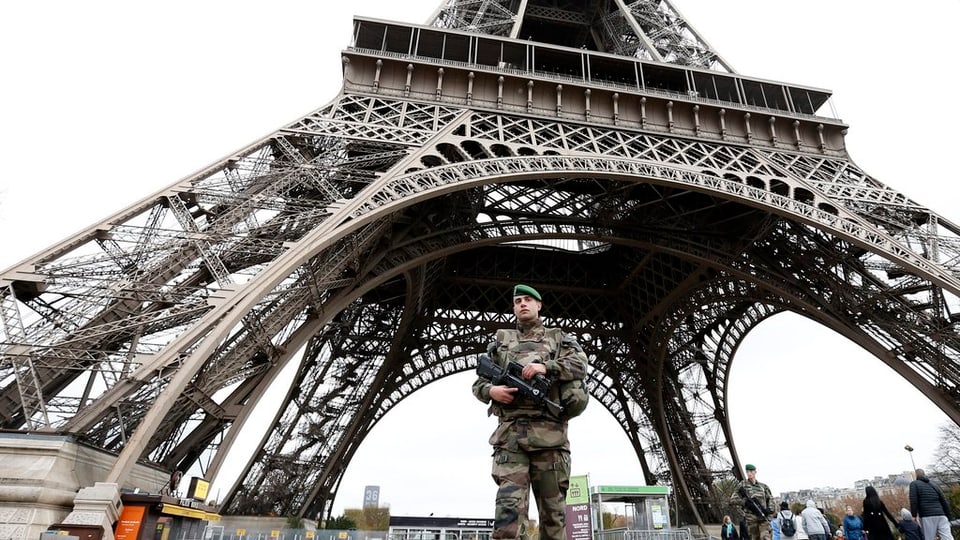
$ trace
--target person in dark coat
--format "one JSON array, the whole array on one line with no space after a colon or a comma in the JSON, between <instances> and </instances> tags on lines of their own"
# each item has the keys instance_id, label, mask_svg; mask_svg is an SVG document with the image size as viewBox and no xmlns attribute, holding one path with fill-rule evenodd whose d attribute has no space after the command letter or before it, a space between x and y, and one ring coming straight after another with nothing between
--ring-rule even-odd
<instances>
[{"instance_id":1,"label":"person in dark coat","mask_svg":"<svg viewBox=\"0 0 960 540\"><path fill-rule=\"evenodd\" d=\"M886 507L873 486L866 486L865 491L866 496L863 502L862 515L863 531L868 533L869 540L893 540L893 535L886 519L896 528L897 523L896 519Z\"/></svg>"},{"instance_id":2,"label":"person in dark coat","mask_svg":"<svg viewBox=\"0 0 960 540\"><path fill-rule=\"evenodd\" d=\"M919 524L924 536L925 540L933 540L937 538L941 540L953 540L949 521L950 515L949 505L942 491L927 478L923 469L916 469L915 473L916 479L910 483L909 488L910 511L914 517L919 518Z\"/></svg>"},{"instance_id":3,"label":"person in dark coat","mask_svg":"<svg viewBox=\"0 0 960 540\"><path fill-rule=\"evenodd\" d=\"M723 522L721 526L721 540L739 540L739 536L737 530L728 514L723 517Z\"/></svg>"},{"instance_id":4,"label":"person in dark coat","mask_svg":"<svg viewBox=\"0 0 960 540\"><path fill-rule=\"evenodd\" d=\"M913 518L911 512L905 508L903 508L900 513L902 518L897 527L900 532L901 532L903 540L922 540L922 533L920 527Z\"/></svg>"}]
</instances>

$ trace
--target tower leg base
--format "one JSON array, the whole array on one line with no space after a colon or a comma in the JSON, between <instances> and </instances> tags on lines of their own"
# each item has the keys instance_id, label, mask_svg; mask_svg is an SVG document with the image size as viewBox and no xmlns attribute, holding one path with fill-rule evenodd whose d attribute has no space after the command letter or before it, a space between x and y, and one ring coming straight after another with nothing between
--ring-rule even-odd
<instances>
[{"instance_id":1,"label":"tower leg base","mask_svg":"<svg viewBox=\"0 0 960 540\"><path fill-rule=\"evenodd\" d=\"M114 455L75 442L69 436L34 433L1 433L0 438L0 540L35 540L53 524L97 525L104 527L104 540L113 540L113 522L117 520L120 512L120 488L131 489L137 488L148 493L159 493L169 481L169 472L139 464L135 467L132 475L123 486L102 483L116 459Z\"/></svg>"},{"instance_id":2,"label":"tower leg base","mask_svg":"<svg viewBox=\"0 0 960 540\"><path fill-rule=\"evenodd\" d=\"M82 488L74 499L74 509L60 524L65 525L98 525L103 527L103 533L102 540L114 540L113 527L120 515L122 507L120 496L119 486L114 483L97 482L94 486Z\"/></svg>"}]
</instances>

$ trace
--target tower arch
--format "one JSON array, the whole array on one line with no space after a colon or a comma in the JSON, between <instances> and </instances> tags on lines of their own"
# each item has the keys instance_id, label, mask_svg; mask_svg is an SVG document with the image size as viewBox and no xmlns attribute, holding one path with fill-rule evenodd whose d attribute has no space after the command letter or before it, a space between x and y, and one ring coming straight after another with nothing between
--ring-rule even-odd
<instances>
[{"instance_id":1,"label":"tower arch","mask_svg":"<svg viewBox=\"0 0 960 540\"><path fill-rule=\"evenodd\" d=\"M586 291L581 283L596 273L570 262L539 278L578 311L598 311L586 295L628 290L623 319L654 325L671 316L671 325L627 344L659 360L656 373L679 377L630 402L605 374L610 392L596 396L614 410L634 408L626 425L642 447L684 448L682 425L709 413L689 411L723 370L705 362L709 347L727 350L737 344L737 324L749 328L749 306L791 306L851 332L932 396L945 411L955 411L956 225L864 174L847 156L838 119L822 119L779 99L766 103L766 82L749 80L749 104L682 85L706 76L719 88L733 70L685 72L683 66L718 67L710 47L695 35L694 47L671 49L670 40L643 42L650 14L670 18L668 3L661 13L617 13L590 44L655 63L607 61L589 80L564 81L563 105L552 88L566 74L509 67L530 44L510 41L504 66L487 65L495 77L475 76L487 89L472 96L449 87L463 67L446 64L443 81L423 65L450 59L405 59L396 79L380 78L362 68L385 51L348 50L350 76L341 95L327 107L65 240L4 274L4 405L0 416L6 428L42 431L65 426L130 461L149 460L178 468L215 446L210 442L239 417L277 368L305 350L304 375L319 373L313 395L327 398L298 408L303 424L280 416L268 459L249 464L247 479L275 479L258 485L270 488L291 472L323 480L303 499L276 491L278 508L305 514L324 513L335 494L335 480L366 425L355 422L336 440L317 427L356 416L363 404L396 402L378 394L392 360L427 378L470 366L420 363L397 330L410 341L428 302L429 284L448 283L435 324L455 345L431 349L460 358L483 333L449 326L458 301L488 329L505 322L477 305L495 306L497 286L525 273L520 262L573 259L562 243L575 242L581 255L613 258L626 278ZM389 274L458 232L461 245L483 230L473 215L496 215L500 237L542 241L523 251L499 241L470 251L513 269L485 287L451 280L448 263L468 264L458 252ZM684 484L685 512L700 512L698 490L708 489L708 476L724 474L722 453L651 466L650 478ZM466 149L467 141L489 146L503 162L469 161L449 165L437 145ZM762 280L773 285L735 305L715 301L730 291ZM535 92L515 96L498 109L496 76ZM184 389L167 415L153 400L179 384ZM615 74L627 65L653 76L651 86ZM649 429L637 421L653 404L663 410ZM82 377L104 378L87 393L71 393ZM436 21L459 21L452 12L469 6L451 2ZM780 121L770 136L773 116L800 121L792 135ZM638 40L619 44L611 38L628 28ZM209 398L241 384L221 403ZM627 356L632 349L619 343L610 354ZM112 418L107 412L123 405L126 419ZM518 190L495 191L504 177ZM773 85L792 97L803 88ZM322 446L307 460L290 457ZM151 437L137 431L148 425L159 426ZM538 212L520 212L517 205L536 205ZM503 258L484 248L510 249ZM469 195L485 189L492 200ZM577 323L570 308L563 322ZM586 53L564 50L563 58Z\"/></svg>"}]
</instances>

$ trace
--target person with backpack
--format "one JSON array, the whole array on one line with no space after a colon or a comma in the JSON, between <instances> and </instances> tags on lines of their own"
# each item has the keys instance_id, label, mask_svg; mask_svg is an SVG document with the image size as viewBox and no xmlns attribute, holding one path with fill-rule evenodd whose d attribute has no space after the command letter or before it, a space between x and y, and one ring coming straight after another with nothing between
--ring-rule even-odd
<instances>
[{"instance_id":1,"label":"person with backpack","mask_svg":"<svg viewBox=\"0 0 960 540\"><path fill-rule=\"evenodd\" d=\"M562 408L557 414L519 393L517 387L479 374L472 387L473 396L489 405L488 414L498 416L498 425L488 441L494 447L492 476L498 487L495 500L493 539L513 539L524 537L531 487L539 514L539 539L544 540L563 540L565 536L565 501L571 467L568 419L581 413L586 404L586 388L583 383L589 360L573 336L544 326L539 313L543 306L541 294L531 286L518 283L513 289L512 301L516 328L499 330L487 349L490 360L503 370L519 366L519 378L547 386L546 392L552 402L561 404Z\"/></svg>"},{"instance_id":2,"label":"person with backpack","mask_svg":"<svg viewBox=\"0 0 960 540\"><path fill-rule=\"evenodd\" d=\"M842 522L842 528L844 536L847 540L861 540L863 537L863 522L861 518L855 515L852 506L846 506L845 515Z\"/></svg>"},{"instance_id":3,"label":"person with backpack","mask_svg":"<svg viewBox=\"0 0 960 540\"><path fill-rule=\"evenodd\" d=\"M794 515L789 508L788 503L785 501L780 503L780 508L775 520L779 523L781 535L781 540L795 540L797 535L796 520Z\"/></svg>"}]
</instances>

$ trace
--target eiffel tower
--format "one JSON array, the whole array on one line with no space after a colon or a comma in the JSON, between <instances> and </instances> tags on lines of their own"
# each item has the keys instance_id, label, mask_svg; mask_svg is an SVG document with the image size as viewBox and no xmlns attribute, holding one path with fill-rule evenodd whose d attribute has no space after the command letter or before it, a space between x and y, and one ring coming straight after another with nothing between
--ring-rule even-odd
<instances>
[{"instance_id":1,"label":"eiffel tower","mask_svg":"<svg viewBox=\"0 0 960 540\"><path fill-rule=\"evenodd\" d=\"M119 454L105 480L128 486L137 461L183 471L202 459L214 476L263 391L288 363L297 365L296 381L256 455L224 501L224 512L314 516L328 513L344 470L369 429L403 398L444 376L472 369L474 357L496 329L507 325L503 292L520 279L550 294L553 321L576 332L592 358L591 393L625 429L649 482L673 485L690 522L715 521L709 506L714 482L740 471L725 409L726 375L740 341L765 318L786 311L804 315L850 338L894 368L958 422L957 315L957 225L863 173L846 152L843 123L822 113L830 92L738 74L667 2L446 1L425 26L358 18L344 60L344 90L330 104L282 129L3 273L2 427L27 433L71 433L90 445Z\"/></svg>"}]
</instances>

